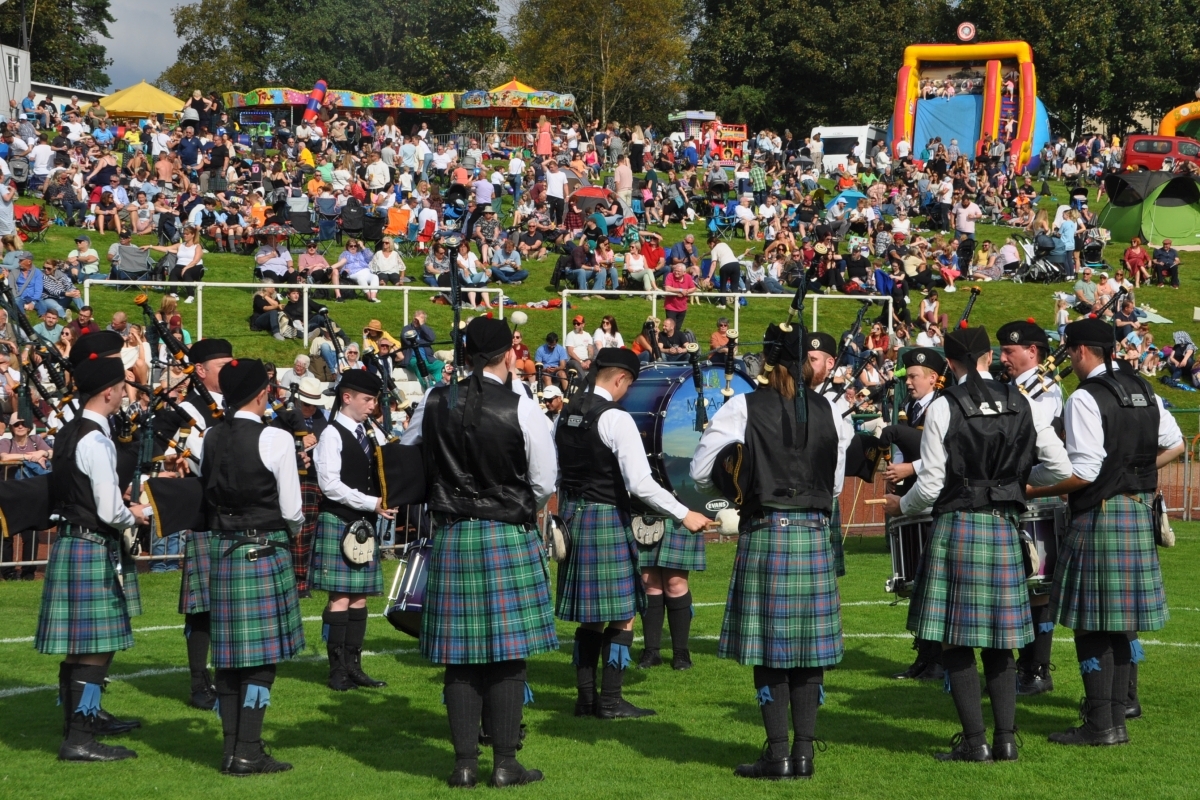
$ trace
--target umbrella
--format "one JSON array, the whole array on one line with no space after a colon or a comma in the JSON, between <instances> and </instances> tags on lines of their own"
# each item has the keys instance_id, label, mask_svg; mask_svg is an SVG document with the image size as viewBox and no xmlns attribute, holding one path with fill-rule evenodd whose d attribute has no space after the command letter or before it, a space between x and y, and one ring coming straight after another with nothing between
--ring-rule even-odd
<instances>
[{"instance_id":1,"label":"umbrella","mask_svg":"<svg viewBox=\"0 0 1200 800\"><path fill-rule=\"evenodd\" d=\"M855 190L845 190L830 200L826 207L828 209L833 207L839 199L845 199L848 207L856 205L858 199L866 199L866 195Z\"/></svg>"},{"instance_id":2,"label":"umbrella","mask_svg":"<svg viewBox=\"0 0 1200 800\"><path fill-rule=\"evenodd\" d=\"M587 198L607 200L610 196L611 192L602 186L582 186L570 195L570 199L578 201Z\"/></svg>"},{"instance_id":3,"label":"umbrella","mask_svg":"<svg viewBox=\"0 0 1200 800\"><path fill-rule=\"evenodd\" d=\"M298 233L289 225L277 223L272 223L254 230L251 235L256 237L259 236L282 236L286 237Z\"/></svg>"}]
</instances>

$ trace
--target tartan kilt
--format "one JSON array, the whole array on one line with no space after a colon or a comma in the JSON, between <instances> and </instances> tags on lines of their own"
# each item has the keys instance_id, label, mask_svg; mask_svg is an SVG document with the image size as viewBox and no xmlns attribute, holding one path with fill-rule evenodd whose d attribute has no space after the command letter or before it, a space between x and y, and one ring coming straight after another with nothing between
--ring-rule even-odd
<instances>
[{"instance_id":1,"label":"tartan kilt","mask_svg":"<svg viewBox=\"0 0 1200 800\"><path fill-rule=\"evenodd\" d=\"M106 546L86 540L60 535L53 545L45 571L42 597L34 646L42 654L99 654L128 649L134 645L126 598L109 557L109 551ZM71 527L63 522L63 532Z\"/></svg>"},{"instance_id":2,"label":"tartan kilt","mask_svg":"<svg viewBox=\"0 0 1200 800\"><path fill-rule=\"evenodd\" d=\"M185 535L184 555L182 567L180 595L178 613L183 614L206 613L210 608L209 582L212 562L210 557L211 541L215 538L210 531L190 531Z\"/></svg>"},{"instance_id":3,"label":"tartan kilt","mask_svg":"<svg viewBox=\"0 0 1200 800\"><path fill-rule=\"evenodd\" d=\"M718 657L735 659L742 664L782 669L831 666L842 660L843 644L840 598L826 514L803 509L789 513L771 510L763 521L770 526L740 534L718 648Z\"/></svg>"},{"instance_id":4,"label":"tartan kilt","mask_svg":"<svg viewBox=\"0 0 1200 800\"><path fill-rule=\"evenodd\" d=\"M845 559L839 498L835 495L832 500L832 507L829 524L830 528L830 541L835 567L835 573L837 577L845 577Z\"/></svg>"},{"instance_id":5,"label":"tartan kilt","mask_svg":"<svg viewBox=\"0 0 1200 800\"><path fill-rule=\"evenodd\" d=\"M629 517L613 506L582 500L565 502L564 516L573 539L568 559L559 566L555 612L559 619L581 623L591 623L629 620L645 608L645 594L639 571L639 556L637 544L633 537Z\"/></svg>"},{"instance_id":6,"label":"tartan kilt","mask_svg":"<svg viewBox=\"0 0 1200 800\"><path fill-rule=\"evenodd\" d=\"M937 516L929 543L918 568L907 618L907 629L914 632L917 638L968 647L1011 649L1025 646L1034 638L1027 583L1016 515L997 516L990 512L955 511Z\"/></svg>"},{"instance_id":7,"label":"tartan kilt","mask_svg":"<svg viewBox=\"0 0 1200 800\"><path fill-rule=\"evenodd\" d=\"M137 561L123 554L122 559L123 591L125 596L127 612L130 618L142 616L144 612L140 592L140 587L137 570Z\"/></svg>"},{"instance_id":8,"label":"tartan kilt","mask_svg":"<svg viewBox=\"0 0 1200 800\"><path fill-rule=\"evenodd\" d=\"M240 546L228 556L222 555L233 543L212 535L210 541L212 571L210 576L211 648L213 666L220 670L273 664L293 657L304 650L305 640L299 603L285 531L273 531L265 534L276 547L275 553L252 562L245 559L245 552L250 546Z\"/></svg>"},{"instance_id":9,"label":"tartan kilt","mask_svg":"<svg viewBox=\"0 0 1200 800\"><path fill-rule=\"evenodd\" d=\"M524 526L489 520L464 520L451 525L436 525L434 532L419 639L422 655L435 664L480 664L519 659L559 649L550 597L548 568L536 532L526 530Z\"/></svg>"},{"instance_id":10,"label":"tartan kilt","mask_svg":"<svg viewBox=\"0 0 1200 800\"><path fill-rule=\"evenodd\" d=\"M316 535L312 545L311 587L316 590L341 593L379 595L383 590L381 560L377 551L375 559L361 566L349 563L342 552L341 544L346 523L331 513L323 512L318 515Z\"/></svg>"},{"instance_id":11,"label":"tartan kilt","mask_svg":"<svg viewBox=\"0 0 1200 800\"><path fill-rule=\"evenodd\" d=\"M319 505L322 496L315 475L315 466L309 468L310 475L300 477L302 505L304 520L300 532L290 539L289 548L296 577L297 590L303 592L311 588L309 579L313 544L318 525Z\"/></svg>"},{"instance_id":12,"label":"tartan kilt","mask_svg":"<svg viewBox=\"0 0 1200 800\"><path fill-rule=\"evenodd\" d=\"M1051 596L1051 618L1068 628L1085 631L1154 631L1162 629L1169 618L1153 530L1152 495L1140 494L1137 499L1121 495L1105 500L1101 505L1072 517L1060 547Z\"/></svg>"},{"instance_id":13,"label":"tartan kilt","mask_svg":"<svg viewBox=\"0 0 1200 800\"><path fill-rule=\"evenodd\" d=\"M649 546L638 544L638 564L641 569L652 567L685 571L704 571L706 567L705 542L703 533L693 534L681 524L667 517L664 521L666 528L664 535L656 544Z\"/></svg>"}]
</instances>

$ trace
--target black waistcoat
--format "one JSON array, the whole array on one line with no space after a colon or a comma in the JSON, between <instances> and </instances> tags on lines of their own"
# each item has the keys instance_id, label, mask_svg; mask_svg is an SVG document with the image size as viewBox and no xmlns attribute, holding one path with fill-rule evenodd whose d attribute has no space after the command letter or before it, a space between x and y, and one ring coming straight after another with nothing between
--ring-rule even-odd
<instances>
[{"instance_id":1,"label":"black waistcoat","mask_svg":"<svg viewBox=\"0 0 1200 800\"><path fill-rule=\"evenodd\" d=\"M626 413L619 404L589 392L567 407L559 421L555 435L560 467L560 487L570 496L615 506L628 514L630 510L630 500L616 454L601 441L598 429L599 416L613 408L615 413Z\"/></svg>"},{"instance_id":2,"label":"black waistcoat","mask_svg":"<svg viewBox=\"0 0 1200 800\"><path fill-rule=\"evenodd\" d=\"M93 431L99 431L103 435L103 429L98 423L83 417L81 413L63 427L56 437L50 476L51 495L53 512L72 524L110 535L117 535L118 531L99 519L89 476L80 470L76 462L76 454L79 441Z\"/></svg>"},{"instance_id":3,"label":"black waistcoat","mask_svg":"<svg viewBox=\"0 0 1200 800\"><path fill-rule=\"evenodd\" d=\"M279 492L275 477L263 463L259 453L259 438L267 428L261 422L231 417L205 433L201 470L210 529L215 531L282 530L288 528L279 508Z\"/></svg>"},{"instance_id":4,"label":"black waistcoat","mask_svg":"<svg viewBox=\"0 0 1200 800\"><path fill-rule=\"evenodd\" d=\"M1011 504L1022 510L1025 506L1025 487L1034 462L1036 437L1030 405L1014 387L985 379L985 385L991 398L985 409L970 399L966 384L948 387L943 393L950 410L950 419L944 438L947 460L944 486L933 507L934 515L961 510L976 510Z\"/></svg>"},{"instance_id":5,"label":"black waistcoat","mask_svg":"<svg viewBox=\"0 0 1200 800\"><path fill-rule=\"evenodd\" d=\"M1070 512L1077 514L1100 504L1103 500L1125 493L1155 492L1157 488L1157 470L1155 465L1158 449L1158 430L1160 410L1153 391L1146 381L1137 376L1121 371L1112 378L1101 375L1083 381L1077 390L1089 393L1098 406L1102 420L1105 457L1099 474L1091 484L1069 495Z\"/></svg>"},{"instance_id":6,"label":"black waistcoat","mask_svg":"<svg viewBox=\"0 0 1200 800\"><path fill-rule=\"evenodd\" d=\"M761 388L746 395L747 417L745 444L752 474L752 487L742 514L755 513L767 506L818 510L831 513L839 443L833 411L827 400L807 387L807 440L802 448L795 445L797 430L794 402L770 388Z\"/></svg>"},{"instance_id":7,"label":"black waistcoat","mask_svg":"<svg viewBox=\"0 0 1200 800\"><path fill-rule=\"evenodd\" d=\"M471 378L458 384L458 403L451 408L449 387L438 387L426 398L422 432L429 509L446 515L531 525L536 517L536 501L530 483L523 435L518 416L519 397L506 385L484 378L482 382L482 400L477 419L465 426L463 418L468 396L480 389L470 386Z\"/></svg>"},{"instance_id":8,"label":"black waistcoat","mask_svg":"<svg viewBox=\"0 0 1200 800\"><path fill-rule=\"evenodd\" d=\"M336 421L330 424L342 439L340 477L342 482L351 488L371 496L379 496L379 492L374 447L369 457L363 450L356 437L355 433L348 430ZM373 521L376 517L372 511L361 511L331 500L323 496L320 503L321 511L329 512L346 522L361 520Z\"/></svg>"}]
</instances>

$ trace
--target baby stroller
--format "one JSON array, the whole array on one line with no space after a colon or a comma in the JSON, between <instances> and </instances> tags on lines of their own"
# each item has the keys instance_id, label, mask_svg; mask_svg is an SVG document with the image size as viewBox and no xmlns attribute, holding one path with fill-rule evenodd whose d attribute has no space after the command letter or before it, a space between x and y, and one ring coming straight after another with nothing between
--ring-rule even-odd
<instances>
[{"instance_id":1,"label":"baby stroller","mask_svg":"<svg viewBox=\"0 0 1200 800\"><path fill-rule=\"evenodd\" d=\"M724 207L728 196L730 187L727 182L713 182L708 185L707 190L707 199L710 204L715 207L717 206Z\"/></svg>"},{"instance_id":2,"label":"baby stroller","mask_svg":"<svg viewBox=\"0 0 1200 800\"><path fill-rule=\"evenodd\" d=\"M1082 260L1085 267L1090 268L1097 272L1102 271L1107 271L1109 267L1103 257L1104 248L1111 235L1108 229L1092 228L1087 230L1084 236L1084 244L1082 252Z\"/></svg>"},{"instance_id":3,"label":"baby stroller","mask_svg":"<svg viewBox=\"0 0 1200 800\"><path fill-rule=\"evenodd\" d=\"M467 201L468 191L466 186L459 184L453 184L446 192L443 198L443 216L445 221L449 223L457 223L461 221L467 212Z\"/></svg>"},{"instance_id":4,"label":"baby stroller","mask_svg":"<svg viewBox=\"0 0 1200 800\"><path fill-rule=\"evenodd\" d=\"M1047 258L1052 251L1052 247L1036 246L1034 242L1024 239L1017 239L1022 255L1022 263L1012 275L1012 279L1014 283L1030 282L1051 283L1062 279L1063 275L1060 266Z\"/></svg>"}]
</instances>

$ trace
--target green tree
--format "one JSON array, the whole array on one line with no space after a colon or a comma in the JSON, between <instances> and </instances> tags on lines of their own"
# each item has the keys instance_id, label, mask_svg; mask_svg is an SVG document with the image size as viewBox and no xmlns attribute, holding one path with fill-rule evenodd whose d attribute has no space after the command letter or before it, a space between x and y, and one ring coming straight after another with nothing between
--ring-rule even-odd
<instances>
[{"instance_id":1,"label":"green tree","mask_svg":"<svg viewBox=\"0 0 1200 800\"><path fill-rule=\"evenodd\" d=\"M495 0L443 0L434 7L416 0L198 0L173 11L177 34L185 41L174 64L160 76L159 84L178 92L191 88L226 88L247 89L268 84L285 84L303 89L321 78L333 86L363 92L402 90L423 93L479 88L473 78L505 52L505 42L496 30Z\"/></svg>"},{"instance_id":2,"label":"green tree","mask_svg":"<svg viewBox=\"0 0 1200 800\"><path fill-rule=\"evenodd\" d=\"M107 25L113 21L109 0L40 0L35 4L28 4L31 74L32 79L80 89L102 89L110 84L105 70L112 62L107 57L107 49L99 40L109 35ZM0 7L0 39L13 46L20 43L21 2L8 2Z\"/></svg>"},{"instance_id":3,"label":"green tree","mask_svg":"<svg viewBox=\"0 0 1200 800\"><path fill-rule=\"evenodd\" d=\"M665 122L665 112L678 107L683 98L683 74L686 67L688 19L686 0L583 0L569 5L558 0L523 0L512 21L514 45L511 59L519 75L537 88L575 94L578 114L596 119Z\"/></svg>"}]
</instances>

